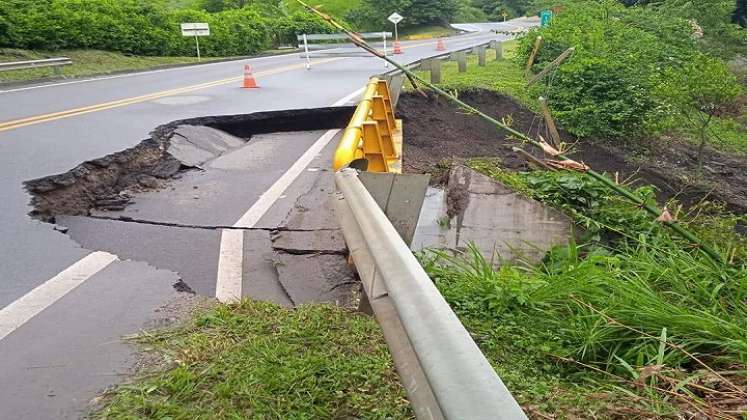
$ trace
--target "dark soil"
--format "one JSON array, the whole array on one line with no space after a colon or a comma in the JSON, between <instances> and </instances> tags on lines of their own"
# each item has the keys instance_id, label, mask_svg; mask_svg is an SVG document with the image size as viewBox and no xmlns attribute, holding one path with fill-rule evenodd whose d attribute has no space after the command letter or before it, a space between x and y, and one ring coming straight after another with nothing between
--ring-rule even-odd
<instances>
[{"instance_id":1,"label":"dark soil","mask_svg":"<svg viewBox=\"0 0 747 420\"><path fill-rule=\"evenodd\" d=\"M738 213L747 212L747 160L707 149L702 177L696 181L697 166L696 151L692 145L674 140L660 140L648 142L645 148L636 142L623 146L588 139L580 139L570 157L583 162L597 171L605 172L622 180L632 177L635 185L651 184L656 187L659 200L663 202L675 198L688 207L705 199L725 203L728 210ZM510 149L519 146L538 158L545 158L539 149L507 138L507 134L477 116L467 114L442 98L425 98L417 94L408 93L399 97L398 116L403 119L405 140L403 168L406 173L445 173L444 168L471 158L499 158L502 167L512 170L527 170L529 166L525 158ZM541 118L509 97L488 91L460 93L460 99L496 118L509 121L512 128L524 133L536 134ZM561 131L561 137L566 141L575 137Z\"/></svg>"},{"instance_id":2,"label":"dark soil","mask_svg":"<svg viewBox=\"0 0 747 420\"><path fill-rule=\"evenodd\" d=\"M168 153L170 140L176 128L184 125L207 126L250 141L252 135L276 132L301 131L340 128L346 126L354 110L353 106L328 108L292 110L235 115L202 117L176 121L157 127L151 134L151 138L144 140L134 147L107 156L82 163L70 171L25 182L26 189L32 194L32 209L30 216L52 223L56 215L89 215L93 208L114 211L122 210L131 201L133 192L161 188L181 171L193 169Z\"/></svg>"}]
</instances>

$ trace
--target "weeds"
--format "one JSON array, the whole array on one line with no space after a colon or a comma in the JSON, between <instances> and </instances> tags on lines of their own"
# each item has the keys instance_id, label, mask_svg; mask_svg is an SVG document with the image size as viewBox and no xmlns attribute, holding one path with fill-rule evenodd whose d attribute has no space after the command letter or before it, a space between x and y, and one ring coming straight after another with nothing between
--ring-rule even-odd
<instances>
[{"instance_id":1,"label":"weeds","mask_svg":"<svg viewBox=\"0 0 747 420\"><path fill-rule=\"evenodd\" d=\"M264 419L309 418L411 418L411 412L381 333L373 319L339 308L323 305L310 305L291 310L268 303L245 301L237 305L219 306L197 315L189 325L173 330L143 334L138 339L143 345L151 348L167 366L166 370L152 372L131 384L120 387L107 397L104 409L97 414L98 418L125 419L145 418L166 419L260 418Z\"/></svg>"},{"instance_id":2,"label":"weeds","mask_svg":"<svg viewBox=\"0 0 747 420\"><path fill-rule=\"evenodd\" d=\"M747 409L747 388L743 370L747 360L747 275L744 239L732 230L745 219L741 216L719 216L719 208L705 203L686 212L672 203L673 212L689 227L717 244L720 250L732 256L730 265L714 263L647 217L639 208L615 197L593 181L569 172L540 172L518 173L502 170L489 161L472 161L469 165L531 197L569 212L583 231L578 242L554 248L537 267L519 262L495 268L474 247L459 256L434 250L424 255L422 261L441 291L467 325L478 325L478 338L491 330L512 329L512 344L495 353L487 343L477 341L498 366L509 360L503 371L516 369L507 353L526 352L534 369L575 379L574 388L562 380L540 393L522 393L525 406L535 404L539 398L554 398L558 392L587 396L602 391L614 399L624 395L624 405L588 406L585 417L613 417L623 413L643 417L691 415L712 418L736 418ZM567 405L546 406L547 412L568 416ZM638 195L653 200L653 189L646 187L637 189ZM512 390L517 379L510 375L504 378ZM540 374L534 384L546 383Z\"/></svg>"}]
</instances>

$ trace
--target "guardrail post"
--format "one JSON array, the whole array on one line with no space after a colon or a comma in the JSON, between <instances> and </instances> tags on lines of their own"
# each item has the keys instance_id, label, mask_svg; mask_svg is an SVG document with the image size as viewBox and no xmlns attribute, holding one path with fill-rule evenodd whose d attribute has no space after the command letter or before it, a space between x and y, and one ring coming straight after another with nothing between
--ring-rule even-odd
<instances>
[{"instance_id":1,"label":"guardrail post","mask_svg":"<svg viewBox=\"0 0 747 420\"><path fill-rule=\"evenodd\" d=\"M456 52L455 54L454 52L454 57L458 64L458 72L463 73L467 71L467 66L466 53L464 52Z\"/></svg>"},{"instance_id":2,"label":"guardrail post","mask_svg":"<svg viewBox=\"0 0 747 420\"><path fill-rule=\"evenodd\" d=\"M439 84L442 82L441 71L441 60L431 59L429 62L430 76L430 80L432 84Z\"/></svg>"},{"instance_id":3,"label":"guardrail post","mask_svg":"<svg viewBox=\"0 0 747 420\"><path fill-rule=\"evenodd\" d=\"M484 47L478 47L477 51L478 55L478 65L482 67L486 66L486 48Z\"/></svg>"},{"instance_id":4,"label":"guardrail post","mask_svg":"<svg viewBox=\"0 0 747 420\"><path fill-rule=\"evenodd\" d=\"M498 41L491 41L491 48L495 50L495 55L496 53L495 60L499 60L503 58L503 51L502 42Z\"/></svg>"}]
</instances>

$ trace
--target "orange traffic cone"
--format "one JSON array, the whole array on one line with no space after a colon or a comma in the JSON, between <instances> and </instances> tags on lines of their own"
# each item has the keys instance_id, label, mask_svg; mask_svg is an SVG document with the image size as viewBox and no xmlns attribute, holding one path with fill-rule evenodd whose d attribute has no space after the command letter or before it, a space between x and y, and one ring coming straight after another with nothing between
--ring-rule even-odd
<instances>
[{"instance_id":1,"label":"orange traffic cone","mask_svg":"<svg viewBox=\"0 0 747 420\"><path fill-rule=\"evenodd\" d=\"M244 76L242 88L256 88L260 87L257 84L252 72L252 66L250 65L245 65L244 68Z\"/></svg>"},{"instance_id":2,"label":"orange traffic cone","mask_svg":"<svg viewBox=\"0 0 747 420\"><path fill-rule=\"evenodd\" d=\"M394 48L393 53L396 54L403 54L403 50L402 49L399 41L398 40L394 42Z\"/></svg>"},{"instance_id":3,"label":"orange traffic cone","mask_svg":"<svg viewBox=\"0 0 747 420\"><path fill-rule=\"evenodd\" d=\"M437 43L436 47L436 51L446 51L446 48L443 40L444 39L439 37Z\"/></svg>"}]
</instances>

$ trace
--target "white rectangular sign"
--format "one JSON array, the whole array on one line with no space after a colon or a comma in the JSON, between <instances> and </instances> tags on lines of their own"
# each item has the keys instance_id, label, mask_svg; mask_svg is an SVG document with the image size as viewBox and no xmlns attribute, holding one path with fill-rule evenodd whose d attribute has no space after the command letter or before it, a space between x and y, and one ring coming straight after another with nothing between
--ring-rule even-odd
<instances>
[{"instance_id":1,"label":"white rectangular sign","mask_svg":"<svg viewBox=\"0 0 747 420\"><path fill-rule=\"evenodd\" d=\"M403 17L397 13L395 12L388 17L388 20L396 25L397 24L403 20Z\"/></svg>"},{"instance_id":2,"label":"white rectangular sign","mask_svg":"<svg viewBox=\"0 0 747 420\"><path fill-rule=\"evenodd\" d=\"M209 36L210 32L209 23L181 23L182 36Z\"/></svg>"}]
</instances>

